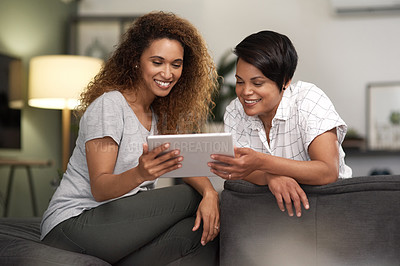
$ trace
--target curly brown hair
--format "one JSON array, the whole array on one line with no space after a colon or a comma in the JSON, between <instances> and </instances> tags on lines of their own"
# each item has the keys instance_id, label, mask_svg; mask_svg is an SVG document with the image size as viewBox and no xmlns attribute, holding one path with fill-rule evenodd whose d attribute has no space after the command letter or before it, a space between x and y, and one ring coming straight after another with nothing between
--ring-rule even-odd
<instances>
[{"instance_id":1,"label":"curly brown hair","mask_svg":"<svg viewBox=\"0 0 400 266\"><path fill-rule=\"evenodd\" d=\"M137 91L143 86L138 86L142 82L141 69L134 66L140 65L140 58L144 50L150 46L152 41L164 38L180 41L184 49L184 58L182 75L167 97L158 97L152 102L152 107L158 118L157 125L159 134L190 133L196 133L201 132L202 127L211 113L210 109L215 105L212 98L217 88L217 73L215 64L207 49L207 45L198 31L190 22L172 13L152 12L137 19L123 36L119 45L98 74L81 95L81 103L77 110L82 114L93 101L105 92L117 90L122 91Z\"/></svg>"}]
</instances>

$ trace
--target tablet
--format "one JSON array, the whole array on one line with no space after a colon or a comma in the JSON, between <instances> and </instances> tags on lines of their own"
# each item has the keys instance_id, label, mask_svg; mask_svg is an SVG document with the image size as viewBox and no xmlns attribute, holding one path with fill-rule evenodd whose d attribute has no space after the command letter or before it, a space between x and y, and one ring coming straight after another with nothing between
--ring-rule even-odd
<instances>
[{"instance_id":1,"label":"tablet","mask_svg":"<svg viewBox=\"0 0 400 266\"><path fill-rule=\"evenodd\" d=\"M199 134L188 134L166 135L151 135L147 137L147 142L150 150L165 143L170 143L170 148L167 150L180 149L180 156L183 156L182 167L162 175L161 177L175 178L200 176L212 177L217 176L211 172L207 164L209 162L213 160L210 157L211 154L221 154L230 156L234 156L233 142L231 133L203 133Z\"/></svg>"}]
</instances>

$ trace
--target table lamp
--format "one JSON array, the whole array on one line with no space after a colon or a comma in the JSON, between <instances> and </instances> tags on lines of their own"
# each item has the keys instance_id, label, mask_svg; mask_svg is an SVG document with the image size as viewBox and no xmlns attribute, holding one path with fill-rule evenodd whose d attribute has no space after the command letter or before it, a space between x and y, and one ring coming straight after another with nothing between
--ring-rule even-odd
<instances>
[{"instance_id":1,"label":"table lamp","mask_svg":"<svg viewBox=\"0 0 400 266\"><path fill-rule=\"evenodd\" d=\"M99 71L103 62L101 59L91 57L74 55L46 55L32 58L30 62L28 104L33 107L49 109L62 109L62 163L63 171L66 170L70 153L70 123L71 110L78 106L80 94Z\"/></svg>"}]
</instances>

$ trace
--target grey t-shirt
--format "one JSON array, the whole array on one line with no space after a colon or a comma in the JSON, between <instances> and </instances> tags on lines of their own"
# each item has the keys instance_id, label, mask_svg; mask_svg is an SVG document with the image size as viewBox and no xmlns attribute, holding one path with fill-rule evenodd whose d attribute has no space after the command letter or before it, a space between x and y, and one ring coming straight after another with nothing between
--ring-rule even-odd
<instances>
[{"instance_id":1,"label":"grey t-shirt","mask_svg":"<svg viewBox=\"0 0 400 266\"><path fill-rule=\"evenodd\" d=\"M87 109L80 121L79 133L73 153L68 164L67 170L64 175L59 186L55 192L43 217L41 225L41 240L54 227L63 221L80 214L84 211L91 209L110 201L98 202L93 197L91 192L85 148L85 143L90 140L107 136L111 137L119 146L118 154L114 170L114 174L119 174L137 166L139 158L144 150L142 146L146 141L146 136L155 134L156 130L156 120L153 112L152 117L152 124L150 132L141 124L122 94L118 91L113 91L104 94L95 100ZM136 194L138 191L152 189L157 181L146 182L122 196L123 197Z\"/></svg>"}]
</instances>

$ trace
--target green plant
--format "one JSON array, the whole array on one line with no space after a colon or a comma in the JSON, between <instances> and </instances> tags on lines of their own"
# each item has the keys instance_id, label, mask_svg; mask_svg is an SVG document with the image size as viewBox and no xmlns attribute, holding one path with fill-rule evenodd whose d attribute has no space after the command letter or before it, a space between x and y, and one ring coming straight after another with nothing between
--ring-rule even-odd
<instances>
[{"instance_id":1,"label":"green plant","mask_svg":"<svg viewBox=\"0 0 400 266\"><path fill-rule=\"evenodd\" d=\"M391 111L390 118L390 122L395 125L400 125L400 111L393 111L392 113Z\"/></svg>"},{"instance_id":2,"label":"green plant","mask_svg":"<svg viewBox=\"0 0 400 266\"><path fill-rule=\"evenodd\" d=\"M216 122L220 122L223 121L223 117L225 110L226 106L228 105L230 101L236 97L235 90L235 84L228 83L225 79L228 75L232 73L235 68L236 64L236 57L232 58L233 52L229 50L224 53L222 57L217 66L218 78L218 92L214 95L213 99L216 105L213 110L213 117L210 119Z\"/></svg>"},{"instance_id":3,"label":"green plant","mask_svg":"<svg viewBox=\"0 0 400 266\"><path fill-rule=\"evenodd\" d=\"M358 131L353 128L349 127L345 137L345 139L362 139L361 135L358 132Z\"/></svg>"}]
</instances>

